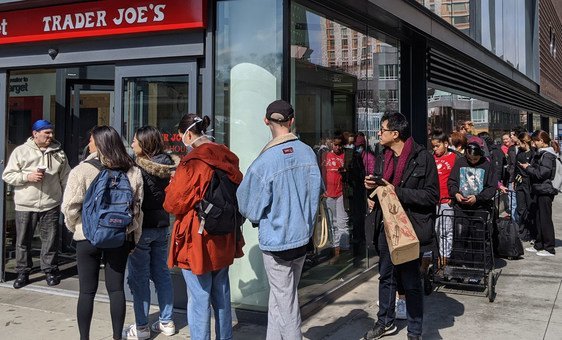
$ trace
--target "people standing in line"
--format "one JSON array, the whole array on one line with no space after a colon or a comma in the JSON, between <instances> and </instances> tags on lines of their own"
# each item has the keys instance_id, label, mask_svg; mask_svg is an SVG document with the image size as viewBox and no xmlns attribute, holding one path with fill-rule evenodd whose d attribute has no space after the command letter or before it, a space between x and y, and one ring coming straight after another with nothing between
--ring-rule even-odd
<instances>
[{"instance_id":1,"label":"people standing in line","mask_svg":"<svg viewBox=\"0 0 562 340\"><path fill-rule=\"evenodd\" d=\"M387 113L382 116L379 134L380 143L385 147L385 151L376 159L374 174L383 178L394 189L408 216L413 226L420 243L420 249L422 253L433 249L435 208L439 198L439 185L436 166L433 158L426 149L413 141L407 119L400 113ZM375 201L374 206L375 212L378 216L374 225L376 231L374 241L377 246L379 254L379 309L375 326L364 335L364 339L376 339L394 333L397 329L394 323L395 317L396 279L398 277L404 289L407 303L408 333L408 339L421 339L423 320L423 294L420 273L421 258L416 259L399 265L392 264L384 229L382 225L382 214L379 204ZM366 176L365 181L365 188L371 191L377 188L374 176Z\"/></svg>"},{"instance_id":2,"label":"people standing in line","mask_svg":"<svg viewBox=\"0 0 562 340\"><path fill-rule=\"evenodd\" d=\"M374 170L375 160L375 155L370 146L368 146L364 134L360 132L357 136L355 142L356 151L358 152L361 157L363 164L364 170L366 175L372 174Z\"/></svg>"},{"instance_id":3,"label":"people standing in line","mask_svg":"<svg viewBox=\"0 0 562 340\"><path fill-rule=\"evenodd\" d=\"M557 160L560 150L558 144L552 140L547 132L540 130L536 130L531 137L533 142L538 150L531 163L518 163L518 166L528 173L531 181L531 186L532 192L535 197L537 209L535 221L537 228L537 236L533 246L526 248L527 251L534 252L540 256L555 256L555 235L554 226L552 218L552 204L554 197L558 192L552 185L552 181L556 170Z\"/></svg>"},{"instance_id":4,"label":"people standing in line","mask_svg":"<svg viewBox=\"0 0 562 340\"><path fill-rule=\"evenodd\" d=\"M508 208L513 220L517 223L520 223L519 217L517 213L517 201L515 193L515 168L517 165L517 156L520 151L519 148L519 142L518 135L523 132L525 132L524 128L518 126L513 128L510 132L512 143L508 150L507 159L507 164L506 168L507 172L503 180L507 186L510 191L510 195L509 199L511 206Z\"/></svg>"},{"instance_id":5,"label":"people standing in line","mask_svg":"<svg viewBox=\"0 0 562 340\"><path fill-rule=\"evenodd\" d=\"M510 147L514 144L513 143L511 137L509 133L506 133L502 135L502 144L501 149L505 156L507 156L509 148Z\"/></svg>"},{"instance_id":6,"label":"people standing in line","mask_svg":"<svg viewBox=\"0 0 562 340\"><path fill-rule=\"evenodd\" d=\"M33 236L36 228L40 229L41 246L40 261L41 269L46 275L46 281L49 286L54 286L60 283L58 264L59 227L60 207L70 168L66 155L62 149L60 143L54 139L53 125L47 120L37 120L32 127L32 136L23 144L15 148L11 154L2 176L5 183L14 187L14 194L16 229L16 269L18 276L12 286L17 289L29 284L29 275L33 265L31 252Z\"/></svg>"},{"instance_id":7,"label":"people standing in line","mask_svg":"<svg viewBox=\"0 0 562 340\"><path fill-rule=\"evenodd\" d=\"M529 174L517 165L514 170L514 180L517 203L517 216L519 216L519 236L522 241L529 241L533 242L536 238L537 230L533 220L534 215L530 213L533 203L531 193L531 186ZM519 141L519 151L516 160L517 164L522 163L530 163L534 157L535 153L535 149L532 145L532 140L530 135L526 132L521 132L517 137Z\"/></svg>"},{"instance_id":8,"label":"people standing in line","mask_svg":"<svg viewBox=\"0 0 562 340\"><path fill-rule=\"evenodd\" d=\"M197 212L197 206L203 200L216 169L226 173L231 182L238 184L242 181L242 174L239 169L239 158L225 146L214 143L205 135L211 119L207 116L201 118L195 114L191 113L183 116L178 125L178 130L182 137L182 141L190 152L182 158L178 167L167 188L163 208L176 217L172 233L168 262L169 267L177 266L181 269L187 288L188 301L187 306L187 317L190 334L193 339L203 340L211 338L211 307L214 311L216 339L232 339L232 324L229 269L235 258L243 256L242 248L245 243L239 230L223 235L209 234L201 225Z\"/></svg>"},{"instance_id":9,"label":"people standing in line","mask_svg":"<svg viewBox=\"0 0 562 340\"><path fill-rule=\"evenodd\" d=\"M127 153L120 136L113 127L105 126L96 126L91 132L89 145L90 155L70 172L62 203L62 211L65 217L65 223L67 228L74 233L73 237L76 242L76 256L79 284L79 296L77 306L77 320L81 340L89 339L95 296L98 289L100 265L104 264L106 288L109 296L113 335L113 339L121 339L126 312L124 286L125 270L128 256L134 246L133 242L138 244L142 231L142 224L143 216L141 208L143 196L143 181L140 169L135 166L134 162ZM122 246L115 248L100 248L93 246L84 234L82 222L82 209L87 190L101 171L92 162L100 163L105 168L126 172L134 197L132 209L133 216L132 223L127 229L127 234L133 233L134 241L126 240Z\"/></svg>"},{"instance_id":10,"label":"people standing in line","mask_svg":"<svg viewBox=\"0 0 562 340\"><path fill-rule=\"evenodd\" d=\"M322 188L322 179L315 155L311 148L300 141L291 131L294 121L294 111L290 104L280 99L271 103L267 108L264 121L271 131L273 139L265 146L261 153L249 168L237 192L240 211L249 221L258 226L259 246L263 253L264 265L270 287L269 300L267 334L266 339L302 339L300 309L297 290L306 254L306 247L312 234Z\"/></svg>"},{"instance_id":11,"label":"people standing in line","mask_svg":"<svg viewBox=\"0 0 562 340\"><path fill-rule=\"evenodd\" d=\"M453 235L453 214L450 197L447 185L448 179L454 166L456 161L460 156L456 154L449 149L449 140L447 135L441 129L437 129L432 132L430 138L431 142L438 175L440 194L437 212L439 216L436 221L435 227L439 242L440 256L439 261L442 266L446 265L447 261L451 254Z\"/></svg>"},{"instance_id":12,"label":"people standing in line","mask_svg":"<svg viewBox=\"0 0 562 340\"><path fill-rule=\"evenodd\" d=\"M125 328L123 332L123 339L150 339L151 330L162 333L168 336L175 334L175 325L172 319L173 309L173 289L170 272L167 266L169 226L169 216L163 207L165 196L165 190L179 162L179 157L169 155L165 153L163 140L160 132L157 128L150 126L145 126L137 129L131 146L136 156L135 163L140 169L143 177L144 199L142 205L143 216L142 233L140 240L136 245L135 251L129 255L128 269L129 273L128 282L133 298L133 305L136 323ZM154 282L160 312L158 320L149 327L149 310L151 303L150 279Z\"/></svg>"}]
</instances>

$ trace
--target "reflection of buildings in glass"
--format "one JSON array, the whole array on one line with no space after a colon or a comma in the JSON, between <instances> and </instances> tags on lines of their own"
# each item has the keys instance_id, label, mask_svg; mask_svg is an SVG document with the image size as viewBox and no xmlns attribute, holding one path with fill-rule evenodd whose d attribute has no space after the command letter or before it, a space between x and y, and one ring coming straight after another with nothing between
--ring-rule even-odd
<instances>
[{"instance_id":1,"label":"reflection of buildings in glass","mask_svg":"<svg viewBox=\"0 0 562 340\"><path fill-rule=\"evenodd\" d=\"M470 27L470 0L416 0L420 3L452 25L464 33L469 35Z\"/></svg>"}]
</instances>

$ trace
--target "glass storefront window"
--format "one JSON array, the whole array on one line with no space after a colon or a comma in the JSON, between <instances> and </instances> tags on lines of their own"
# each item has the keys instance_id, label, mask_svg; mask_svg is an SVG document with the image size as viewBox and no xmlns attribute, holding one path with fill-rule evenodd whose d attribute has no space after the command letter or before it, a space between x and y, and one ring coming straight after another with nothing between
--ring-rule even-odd
<instances>
[{"instance_id":1,"label":"glass storefront window","mask_svg":"<svg viewBox=\"0 0 562 340\"><path fill-rule=\"evenodd\" d=\"M381 117L384 112L399 111L399 81L400 75L398 42L366 26L361 31L317 13L297 3L293 3L291 9L291 100L295 108L296 130L301 140L311 146L317 153L322 172L327 173L329 165L326 159L332 152L333 137L345 135L343 144L347 144L347 136L362 133L371 149L375 145ZM332 242L322 249L310 249L303 271L300 287L301 301L305 302L374 264L374 251L366 246L364 234L364 211L359 208L366 203L358 188L362 186L362 176L361 183L354 183L355 191L342 194L350 200L350 208L345 214L345 227L330 231ZM361 154L355 151L354 145L349 145L345 157L355 154L361 168L358 172L365 173ZM333 236L340 233L348 241L333 241ZM349 37L353 38L349 44Z\"/></svg>"},{"instance_id":2,"label":"glass storefront window","mask_svg":"<svg viewBox=\"0 0 562 340\"><path fill-rule=\"evenodd\" d=\"M136 129L146 125L156 126L162 133L165 145L170 152L182 155L188 151L181 141L181 137L178 133L177 125L183 115L187 113L189 96L188 89L189 76L185 75L176 76L140 77L123 78L124 85L123 102L124 127L123 135L129 149Z\"/></svg>"}]
</instances>

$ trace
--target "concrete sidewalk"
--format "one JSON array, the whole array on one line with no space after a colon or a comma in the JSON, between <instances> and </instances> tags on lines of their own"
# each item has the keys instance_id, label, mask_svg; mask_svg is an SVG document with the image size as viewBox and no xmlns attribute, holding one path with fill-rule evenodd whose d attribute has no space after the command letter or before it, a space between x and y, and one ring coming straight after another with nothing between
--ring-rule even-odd
<instances>
[{"instance_id":1,"label":"concrete sidewalk","mask_svg":"<svg viewBox=\"0 0 562 340\"><path fill-rule=\"evenodd\" d=\"M527 252L523 259L514 261L499 259L496 263L501 272L496 288L497 294L495 302L491 303L484 297L434 292L425 299L424 339L557 339L562 339L562 304L558 299L562 282L562 241L557 240L558 255L545 258ZM11 289L11 283L0 284L0 339L78 339L78 332L75 315L76 294L51 288L47 294L43 288L36 288L32 285L19 290ZM378 292L378 276L375 276L303 322L303 333L307 339L360 339L376 320ZM111 324L108 304L103 298L96 301L90 339L111 339ZM235 327L234 339L265 339L265 326L238 323ZM184 339L189 337L184 314L175 313L174 317L179 333L169 339ZM562 197L556 197L554 205L554 221L557 235L562 235ZM398 320L399 333L384 339L405 339L407 322ZM126 324L132 323L134 318L132 308L128 303ZM151 314L151 319L157 319L157 313L155 308ZM152 339L165 339L164 335L157 335Z\"/></svg>"}]
</instances>

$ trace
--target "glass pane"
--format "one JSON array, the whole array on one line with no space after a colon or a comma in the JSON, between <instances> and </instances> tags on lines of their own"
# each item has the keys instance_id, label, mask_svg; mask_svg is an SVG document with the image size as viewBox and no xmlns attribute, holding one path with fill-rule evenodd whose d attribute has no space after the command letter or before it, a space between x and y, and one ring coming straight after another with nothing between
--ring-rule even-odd
<instances>
[{"instance_id":1,"label":"glass pane","mask_svg":"<svg viewBox=\"0 0 562 340\"><path fill-rule=\"evenodd\" d=\"M147 125L157 127L162 133L167 150L173 153L183 155L188 151L181 141L181 137L178 133L177 125L182 116L188 112L188 75L178 75L176 76L144 77L124 78L123 95L124 130L123 135L129 148L137 128Z\"/></svg>"},{"instance_id":2,"label":"glass pane","mask_svg":"<svg viewBox=\"0 0 562 340\"><path fill-rule=\"evenodd\" d=\"M334 159L342 159L344 167L349 165L345 158L358 165L346 176L349 180L342 178L328 181L328 175L324 177L328 192L327 204L332 217L331 241L319 250L311 245L303 271L300 287L301 302L305 302L374 264L374 251L367 246L364 222L366 204L362 181L365 172L373 172L368 160L376 142L380 118L384 112L399 110L399 51L397 42L366 26L361 30L330 19L299 4L292 3L291 12L291 92L296 114L296 130L301 140L311 146L316 151L323 174L330 173ZM354 143L356 137L365 140L363 148L367 150L364 154ZM336 148L335 144L342 144L345 149Z\"/></svg>"}]
</instances>

